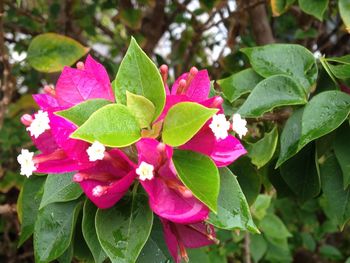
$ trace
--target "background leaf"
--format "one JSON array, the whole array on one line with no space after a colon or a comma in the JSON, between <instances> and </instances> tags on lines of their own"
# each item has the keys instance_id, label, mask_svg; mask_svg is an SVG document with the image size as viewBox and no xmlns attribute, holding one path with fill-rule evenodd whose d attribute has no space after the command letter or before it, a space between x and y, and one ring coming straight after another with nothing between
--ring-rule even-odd
<instances>
[{"instance_id":1,"label":"background leaf","mask_svg":"<svg viewBox=\"0 0 350 263\"><path fill-rule=\"evenodd\" d=\"M343 174L343 178L344 188L345 189L349 186L350 182L350 128L349 123L345 122L344 125L337 130L335 139L334 144L334 152L340 166Z\"/></svg>"},{"instance_id":2,"label":"background leaf","mask_svg":"<svg viewBox=\"0 0 350 263\"><path fill-rule=\"evenodd\" d=\"M349 33L350 29L350 3L346 0L339 0L338 2L338 6L340 14L341 17L346 27L346 29Z\"/></svg>"},{"instance_id":3,"label":"background leaf","mask_svg":"<svg viewBox=\"0 0 350 263\"><path fill-rule=\"evenodd\" d=\"M328 6L329 2L328 0L298 0L299 4L299 6L303 12L312 15L322 21L323 20L323 16Z\"/></svg>"}]
</instances>

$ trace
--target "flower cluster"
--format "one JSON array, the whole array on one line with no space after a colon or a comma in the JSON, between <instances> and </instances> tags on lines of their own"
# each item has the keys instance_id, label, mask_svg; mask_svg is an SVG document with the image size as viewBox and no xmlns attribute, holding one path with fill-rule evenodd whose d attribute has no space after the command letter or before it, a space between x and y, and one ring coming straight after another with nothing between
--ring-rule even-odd
<instances>
[{"instance_id":1,"label":"flower cluster","mask_svg":"<svg viewBox=\"0 0 350 263\"><path fill-rule=\"evenodd\" d=\"M80 185L86 195L97 207L104 209L112 207L126 194L132 184L139 182L149 196L149 204L154 213L158 215L163 225L165 240L171 254L176 262L187 259L186 248L194 248L208 245L216 241L214 228L206 222L210 209L194 195L179 178L173 162L174 148L162 142L160 138L162 124L169 110L175 105L182 102L190 102L197 103L207 108L217 109L217 114L207 121L193 137L185 143L176 148L193 151L210 157L217 167L227 166L247 152L238 139L232 135L232 131L241 138L247 133L246 122L239 114L234 114L231 121L227 120L222 107L223 99L218 96L209 98L210 82L206 69L198 71L194 66L188 73L181 75L169 89L167 85L168 68L164 65L160 67L160 73L163 80L166 96L165 106L159 117L152 123L152 127L161 127L155 136L147 136L147 129L141 138L131 147L138 152L134 156L123 148L111 148L97 141L91 143L81 140L71 138L71 134L77 129L77 125L55 114L55 112L64 110L91 99L103 99L114 103L115 99L109 78L103 66L88 55L85 63L79 62L76 69L65 67L58 80L56 87L48 86L44 88L45 93L32 96L41 109L33 115L23 115L21 119L40 153L35 155L24 148L18 157L21 168L21 174L28 177L33 173L56 173L75 172L73 180Z\"/></svg>"}]
</instances>

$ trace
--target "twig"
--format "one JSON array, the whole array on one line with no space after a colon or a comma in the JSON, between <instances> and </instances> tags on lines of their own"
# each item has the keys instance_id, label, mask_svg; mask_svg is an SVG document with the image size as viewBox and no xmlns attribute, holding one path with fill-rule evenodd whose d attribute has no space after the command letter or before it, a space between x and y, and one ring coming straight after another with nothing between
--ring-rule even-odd
<instances>
[{"instance_id":1,"label":"twig","mask_svg":"<svg viewBox=\"0 0 350 263\"><path fill-rule=\"evenodd\" d=\"M248 232L245 234L244 241L244 262L247 263L251 263L250 248L250 234Z\"/></svg>"}]
</instances>

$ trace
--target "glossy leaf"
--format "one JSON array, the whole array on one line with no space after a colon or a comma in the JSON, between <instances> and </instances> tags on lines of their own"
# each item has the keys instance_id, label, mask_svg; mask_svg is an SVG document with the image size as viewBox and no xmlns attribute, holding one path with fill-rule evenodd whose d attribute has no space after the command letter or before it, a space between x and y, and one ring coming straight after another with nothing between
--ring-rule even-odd
<instances>
[{"instance_id":1,"label":"glossy leaf","mask_svg":"<svg viewBox=\"0 0 350 263\"><path fill-rule=\"evenodd\" d=\"M173 157L173 162L179 178L184 184L193 194L196 197L205 204L213 211L216 212L219 192L220 183L220 179L218 170L213 161L207 156L200 154L196 152L181 150L175 150Z\"/></svg>"},{"instance_id":2,"label":"glossy leaf","mask_svg":"<svg viewBox=\"0 0 350 263\"><path fill-rule=\"evenodd\" d=\"M302 128L301 137L299 143L299 149L305 146L309 142L318 138L334 130L341 125L348 115L350 111L350 96L344 92L338 91L327 91L321 93L317 95L306 105L302 118Z\"/></svg>"},{"instance_id":3,"label":"glossy leaf","mask_svg":"<svg viewBox=\"0 0 350 263\"><path fill-rule=\"evenodd\" d=\"M225 97L231 102L235 101L236 100L243 95L251 92L254 88L263 78L257 74L254 70L250 69L246 69L246 70L241 71L232 75L229 77L217 81L221 88Z\"/></svg>"},{"instance_id":4,"label":"glossy leaf","mask_svg":"<svg viewBox=\"0 0 350 263\"><path fill-rule=\"evenodd\" d=\"M238 113L245 117L260 117L265 113L279 106L294 105L306 104L307 100L305 92L292 78L284 75L275 75L277 76L272 76L260 82L254 89L247 99L239 109Z\"/></svg>"},{"instance_id":5,"label":"glossy leaf","mask_svg":"<svg viewBox=\"0 0 350 263\"><path fill-rule=\"evenodd\" d=\"M163 131L162 138L164 143L173 146L179 146L184 144L192 138L200 129L218 110L216 109L207 108L199 104L190 102L183 102L177 104L170 109L167 114L164 120Z\"/></svg>"},{"instance_id":6,"label":"glossy leaf","mask_svg":"<svg viewBox=\"0 0 350 263\"><path fill-rule=\"evenodd\" d=\"M97 210L96 206L90 201L87 199L84 204L83 212L82 227L82 233L86 242L86 243L90 250L96 263L102 263L107 257L106 253L105 253L100 244L97 235L95 225L95 217Z\"/></svg>"},{"instance_id":7,"label":"glossy leaf","mask_svg":"<svg viewBox=\"0 0 350 263\"><path fill-rule=\"evenodd\" d=\"M69 201L74 200L81 196L82 190L80 186L72 180L74 173L66 173L62 174L49 174L45 183L43 196L40 205L40 209L49 204L56 202L65 202Z\"/></svg>"},{"instance_id":8,"label":"glossy leaf","mask_svg":"<svg viewBox=\"0 0 350 263\"><path fill-rule=\"evenodd\" d=\"M334 152L341 168L343 175L343 177L344 189L348 187L350 183L350 127L348 123L344 123L344 124L341 128L337 130L335 139L334 144Z\"/></svg>"},{"instance_id":9,"label":"glossy leaf","mask_svg":"<svg viewBox=\"0 0 350 263\"><path fill-rule=\"evenodd\" d=\"M130 145L139 140L141 136L140 128L136 119L126 106L118 104L112 104L105 106L92 114L89 119L72 134L71 138L79 139L93 143L94 141L98 141L103 144L112 147L122 147Z\"/></svg>"},{"instance_id":10,"label":"glossy leaf","mask_svg":"<svg viewBox=\"0 0 350 263\"><path fill-rule=\"evenodd\" d=\"M306 147L297 154L287 161L280 167L281 175L289 187L295 194L300 201L304 202L316 196L320 193L321 188L321 184L316 160L315 156L314 145L310 145Z\"/></svg>"},{"instance_id":11,"label":"glossy leaf","mask_svg":"<svg viewBox=\"0 0 350 263\"><path fill-rule=\"evenodd\" d=\"M240 187L235 175L227 168L220 168L220 191L218 201L218 209L217 214L211 213L209 217L208 222L219 228L226 229L233 229L248 230L254 233L259 233L259 231L255 225L253 221L250 213L249 206L243 193Z\"/></svg>"},{"instance_id":12,"label":"glossy leaf","mask_svg":"<svg viewBox=\"0 0 350 263\"><path fill-rule=\"evenodd\" d=\"M301 134L301 125L304 108L299 108L301 109L296 110L292 115L287 121L284 127L280 137L280 148L279 157L277 162L276 167L277 168L283 163L294 155L298 152L298 147L299 141Z\"/></svg>"},{"instance_id":13,"label":"glossy leaf","mask_svg":"<svg viewBox=\"0 0 350 263\"><path fill-rule=\"evenodd\" d=\"M262 167L270 161L273 156L277 146L278 138L278 132L277 127L274 127L270 132L265 134L265 135L262 139L257 142L253 144L250 144L248 148L248 155L251 159L253 164L257 166L258 169Z\"/></svg>"},{"instance_id":14,"label":"glossy leaf","mask_svg":"<svg viewBox=\"0 0 350 263\"><path fill-rule=\"evenodd\" d=\"M127 97L127 106L130 111L130 112L134 114L141 128L145 128L149 127L153 119L155 111L155 107L154 107L153 103L146 98L142 96L133 94L133 93L126 91Z\"/></svg>"},{"instance_id":15,"label":"glossy leaf","mask_svg":"<svg viewBox=\"0 0 350 263\"><path fill-rule=\"evenodd\" d=\"M26 179L22 187L17 203L17 209L21 224L21 232L18 244L20 246L33 234L35 222L36 220L39 207L43 193L43 186L45 182L46 178L41 176L33 176L27 179Z\"/></svg>"},{"instance_id":16,"label":"glossy leaf","mask_svg":"<svg viewBox=\"0 0 350 263\"><path fill-rule=\"evenodd\" d=\"M72 122L78 126L80 126L96 111L104 106L105 106L111 103L112 102L102 99L92 99L83 102L72 107L68 109L56 112L55 113L55 114L64 118Z\"/></svg>"},{"instance_id":17,"label":"glossy leaf","mask_svg":"<svg viewBox=\"0 0 350 263\"><path fill-rule=\"evenodd\" d=\"M298 0L299 4L299 8L300 7L302 11L315 17L322 21L323 20L323 16L328 6L329 2L328 0Z\"/></svg>"},{"instance_id":18,"label":"glossy leaf","mask_svg":"<svg viewBox=\"0 0 350 263\"><path fill-rule=\"evenodd\" d=\"M346 0L339 0L338 2L338 6L340 14L341 17L345 25L347 31L350 32L350 2Z\"/></svg>"},{"instance_id":19,"label":"glossy leaf","mask_svg":"<svg viewBox=\"0 0 350 263\"><path fill-rule=\"evenodd\" d=\"M148 56L141 49L134 38L132 38L127 52L121 63L115 80L112 85L118 102L126 105L126 91L143 96L151 101L155 107L155 111L154 120L159 116L163 109L165 104L165 90L159 71L156 66Z\"/></svg>"},{"instance_id":20,"label":"glossy leaf","mask_svg":"<svg viewBox=\"0 0 350 263\"><path fill-rule=\"evenodd\" d=\"M300 86L304 88L306 92L309 92L312 87L315 83L317 79L317 70L316 61L312 53L302 46L293 44L271 44L261 47L245 48L240 50L247 55L253 68L257 73L266 78L274 75L281 74L288 75L298 82Z\"/></svg>"},{"instance_id":21,"label":"glossy leaf","mask_svg":"<svg viewBox=\"0 0 350 263\"><path fill-rule=\"evenodd\" d=\"M153 214L148 205L147 198L144 194L136 193L132 196L132 200L122 200L117 203L117 205L107 210L103 210L99 209L96 215L96 231L101 245L112 262L112 263L135 262L150 234L153 221Z\"/></svg>"},{"instance_id":22,"label":"glossy leaf","mask_svg":"<svg viewBox=\"0 0 350 263\"><path fill-rule=\"evenodd\" d=\"M34 249L36 262L50 262L62 255L69 246L71 242L74 229L81 203L78 199L70 202L58 203L53 203L48 205L39 211L35 225L34 236Z\"/></svg>"},{"instance_id":23,"label":"glossy leaf","mask_svg":"<svg viewBox=\"0 0 350 263\"><path fill-rule=\"evenodd\" d=\"M350 218L350 189L348 186L344 191L344 187L341 169L335 157L336 156L331 155L320 167L323 194L327 202L327 215L331 216L337 223L340 228L342 229Z\"/></svg>"},{"instance_id":24,"label":"glossy leaf","mask_svg":"<svg viewBox=\"0 0 350 263\"><path fill-rule=\"evenodd\" d=\"M36 70L49 73L53 72L57 72L62 70L64 66L69 66L75 63L79 59L87 53L90 49L83 46L79 43L73 39L65 36L54 33L46 33L37 36L32 40L29 46L27 55L27 59L31 66L33 66Z\"/></svg>"}]
</instances>

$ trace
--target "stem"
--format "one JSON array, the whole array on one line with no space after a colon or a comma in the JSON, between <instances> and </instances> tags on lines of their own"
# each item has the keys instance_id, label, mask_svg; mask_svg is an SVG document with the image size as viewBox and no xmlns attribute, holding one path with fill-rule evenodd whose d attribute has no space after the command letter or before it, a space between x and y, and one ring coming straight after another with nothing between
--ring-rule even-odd
<instances>
[{"instance_id":1,"label":"stem","mask_svg":"<svg viewBox=\"0 0 350 263\"><path fill-rule=\"evenodd\" d=\"M244 262L247 263L251 263L250 248L250 236L248 232L245 234L244 241Z\"/></svg>"}]
</instances>

